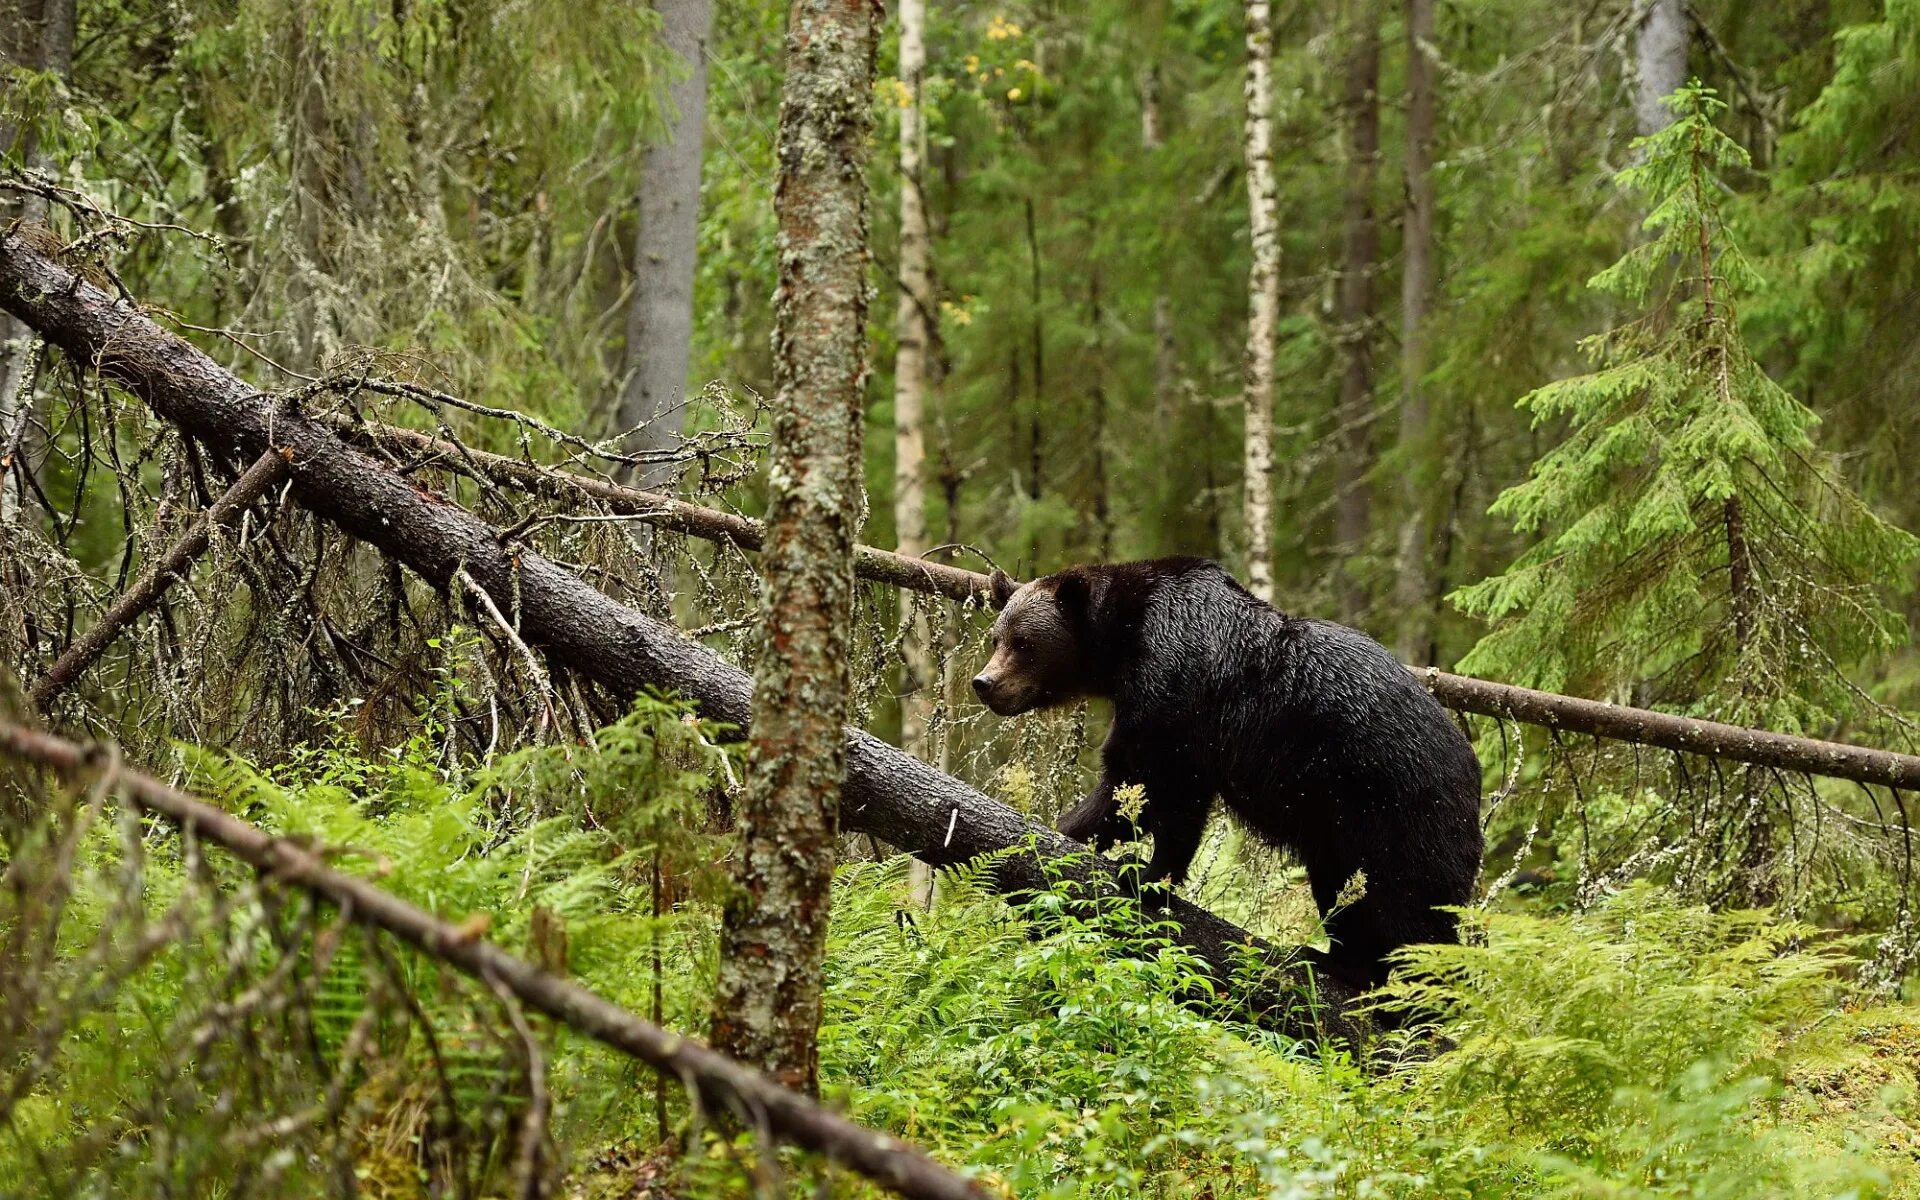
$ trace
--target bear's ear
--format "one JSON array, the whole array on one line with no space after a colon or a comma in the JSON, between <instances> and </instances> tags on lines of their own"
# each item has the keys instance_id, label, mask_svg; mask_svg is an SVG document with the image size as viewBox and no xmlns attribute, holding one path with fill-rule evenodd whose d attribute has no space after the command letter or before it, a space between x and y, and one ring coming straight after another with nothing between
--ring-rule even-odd
<instances>
[{"instance_id":1,"label":"bear's ear","mask_svg":"<svg viewBox=\"0 0 1920 1200\"><path fill-rule=\"evenodd\" d=\"M1090 582L1085 575L1075 572L1062 574L1058 577L1054 590L1056 605L1061 611L1070 615L1084 617L1089 609L1091 596Z\"/></svg>"},{"instance_id":2,"label":"bear's ear","mask_svg":"<svg viewBox=\"0 0 1920 1200\"><path fill-rule=\"evenodd\" d=\"M990 577L990 593L995 608L1003 608L1017 589L1017 586L1005 572L996 567L992 571Z\"/></svg>"}]
</instances>

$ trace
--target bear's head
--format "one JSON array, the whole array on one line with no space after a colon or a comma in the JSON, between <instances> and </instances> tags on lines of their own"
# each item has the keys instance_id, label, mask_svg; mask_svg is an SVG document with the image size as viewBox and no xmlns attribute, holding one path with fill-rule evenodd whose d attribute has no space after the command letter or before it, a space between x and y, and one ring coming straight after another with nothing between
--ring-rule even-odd
<instances>
[{"instance_id":1,"label":"bear's head","mask_svg":"<svg viewBox=\"0 0 1920 1200\"><path fill-rule=\"evenodd\" d=\"M997 568L991 575L992 600L1002 609L991 631L992 657L971 685L982 700L996 715L1012 716L1091 695L1096 678L1085 638L1089 582L1085 575L1070 571L1017 586Z\"/></svg>"}]
</instances>

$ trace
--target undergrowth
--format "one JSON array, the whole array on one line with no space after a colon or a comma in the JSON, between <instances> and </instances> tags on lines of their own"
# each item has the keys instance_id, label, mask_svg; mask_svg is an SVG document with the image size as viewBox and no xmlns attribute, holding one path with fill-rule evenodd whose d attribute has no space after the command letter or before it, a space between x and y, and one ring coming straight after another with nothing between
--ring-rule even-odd
<instances>
[{"instance_id":1,"label":"undergrowth","mask_svg":"<svg viewBox=\"0 0 1920 1200\"><path fill-rule=\"evenodd\" d=\"M1469 912L1469 945L1420 949L1383 1003L1432 1021L1443 1050L1382 1064L1204 1016L1179 1001L1203 983L1202 966L1130 904L1085 909L1061 888L1011 906L988 892L982 866L946 875L933 911L908 905L904 859L847 862L836 878L821 1059L826 1098L861 1122L907 1137L1004 1195L1026 1197L1601 1197L1920 1196L1915 1091L1920 1011L1856 1006L1854 946L1755 911L1715 913L1638 884L1574 915ZM332 846L333 861L681 1031L704 1028L726 842L712 808L737 754L672 702L651 697L589 745L522 751L470 772L446 767L427 735L377 758L362 757L345 738L270 770L200 754L194 784L271 830ZM166 1156L134 1131L101 1160L78 1157L93 1129L178 1085L163 1033L234 945L271 959L271 939L257 932L216 947L183 943L162 954L61 1040L51 1066L10 1109L0 1133L0 1179L51 1181L24 1194L158 1194L187 1152L216 1156L222 1113L174 1114L208 1123L203 1144L178 1133ZM404 953L401 974L422 1018L380 1046L337 1114L356 1128L340 1145L364 1195L426 1196L456 1134L474 1150L473 1195L507 1194L516 1059L479 1030L486 997ZM566 1031L544 1026L555 1154L573 1196L633 1196L636 1169L663 1175L678 1196L738 1195L758 1161L751 1139L722 1143L670 1086ZM315 1103L367 1006L369 941L343 938L317 966L309 1003L317 1048L208 1048L273 1064L277 1103ZM88 835L58 944L71 967L113 918L112 888L128 844L108 819ZM142 902L157 914L199 878L170 830L143 828ZM448 1132L446 1106L490 1097L499 1119ZM296 1136L283 1149L288 1180L322 1180L297 1159L313 1147ZM437 1057L453 1061L452 1092L435 1100L423 1084ZM782 1155L783 1189L809 1190L809 1166ZM866 1195L870 1185L834 1171L834 1194ZM224 917L230 928L268 927L242 913ZM0 933L15 929L25 910L6 908Z\"/></svg>"}]
</instances>

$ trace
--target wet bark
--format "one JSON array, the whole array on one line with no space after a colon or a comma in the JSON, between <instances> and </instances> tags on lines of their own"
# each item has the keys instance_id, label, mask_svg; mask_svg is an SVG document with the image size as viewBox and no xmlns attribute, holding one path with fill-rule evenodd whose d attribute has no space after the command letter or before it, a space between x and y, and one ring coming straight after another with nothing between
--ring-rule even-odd
<instances>
[{"instance_id":1,"label":"wet bark","mask_svg":"<svg viewBox=\"0 0 1920 1200\"><path fill-rule=\"evenodd\" d=\"M655 0L665 47L688 64L688 74L667 88L671 124L665 138L651 145L643 155L636 204L633 295L629 306L615 431L628 434L625 448L636 454L674 449L681 435L693 332L693 307L707 87L706 49L713 17L712 0ZM637 481L643 486L658 486L672 477L672 464L648 469ZM633 466L622 464L620 478L633 478Z\"/></svg>"},{"instance_id":2,"label":"wet bark","mask_svg":"<svg viewBox=\"0 0 1920 1200\"><path fill-rule=\"evenodd\" d=\"M1374 374L1375 273L1378 237L1373 194L1377 175L1379 114L1378 95L1379 63L1378 15L1372 0L1364 0L1358 7L1346 75L1344 104L1348 143L1347 179L1343 211L1343 249L1338 301L1339 334L1344 361L1337 422L1335 534L1340 619L1358 625L1364 614L1368 593L1349 568L1368 540L1371 518L1372 419Z\"/></svg>"},{"instance_id":3,"label":"wet bark","mask_svg":"<svg viewBox=\"0 0 1920 1200\"><path fill-rule=\"evenodd\" d=\"M1248 0L1245 11L1247 61L1244 134L1252 255L1249 283L1248 337L1244 363L1243 525L1247 548L1246 582L1250 591L1266 601L1273 598L1271 543L1274 368L1279 305L1279 263L1278 200L1273 157L1272 67L1272 18L1269 0Z\"/></svg>"},{"instance_id":4,"label":"wet bark","mask_svg":"<svg viewBox=\"0 0 1920 1200\"><path fill-rule=\"evenodd\" d=\"M775 394L763 571L765 576L764 643L753 692L751 753L745 794L736 808L738 838L731 895L724 910L711 1034L716 1048L808 1094L817 1091L817 1042L826 936L845 750L842 731L848 707L855 523L860 507L863 392L866 379L867 213L864 167L871 121L877 14L870 0L795 0L789 11L775 203L780 274L775 300Z\"/></svg>"},{"instance_id":5,"label":"wet bark","mask_svg":"<svg viewBox=\"0 0 1920 1200\"><path fill-rule=\"evenodd\" d=\"M1434 458L1428 446L1430 406L1423 379L1428 368L1427 315L1433 287L1434 220L1435 196L1431 170L1436 110L1434 63L1429 51L1434 35L1434 0L1406 0L1406 31L1408 108L1405 168L1401 344L1400 467L1403 476L1402 515L1396 552L1395 613L1400 658L1413 665L1426 665L1432 650L1430 594L1431 533L1429 492L1435 476L1418 466Z\"/></svg>"}]
</instances>

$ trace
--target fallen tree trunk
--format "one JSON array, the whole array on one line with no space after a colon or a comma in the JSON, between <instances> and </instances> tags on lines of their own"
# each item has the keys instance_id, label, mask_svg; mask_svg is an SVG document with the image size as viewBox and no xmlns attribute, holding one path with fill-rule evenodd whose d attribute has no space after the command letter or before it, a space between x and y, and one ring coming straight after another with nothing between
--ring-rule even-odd
<instances>
[{"instance_id":1,"label":"fallen tree trunk","mask_svg":"<svg viewBox=\"0 0 1920 1200\"><path fill-rule=\"evenodd\" d=\"M1410 668L1440 703L1459 711L1687 753L1901 789L1920 790L1920 756L1774 732L1590 700L1472 678L1428 668ZM761 535L758 521L574 473L463 447L409 429L336 419L335 427L362 444L434 458L434 466L551 498L586 497L651 524L706 539L758 550ZM861 578L958 600L989 601L988 576L862 546L856 548L856 569Z\"/></svg>"},{"instance_id":2,"label":"fallen tree trunk","mask_svg":"<svg viewBox=\"0 0 1920 1200\"><path fill-rule=\"evenodd\" d=\"M462 571L517 625L521 636L580 674L628 695L651 684L697 700L705 716L747 729L751 691L749 677L667 625L626 607L460 508L339 440L324 424L252 388L186 341L162 329L133 304L108 293L42 253L16 229L0 235L0 304L70 356L123 387L213 451L247 461L274 447L290 455L293 500L396 559L444 592ZM996 854L993 877L1000 890L1017 893L1045 889L1058 874L1080 881L1092 897L1114 894L1119 883L1072 842L860 730L849 730L841 812L844 830L873 834L936 867ZM1237 1009L1302 1037L1359 1032L1340 1013L1353 995L1328 978L1316 981L1331 1013L1303 1008L1298 995L1316 983L1280 949L1176 896L1163 913L1175 938L1204 963ZM1249 972L1249 956L1266 971Z\"/></svg>"},{"instance_id":3,"label":"fallen tree trunk","mask_svg":"<svg viewBox=\"0 0 1920 1200\"><path fill-rule=\"evenodd\" d=\"M140 772L107 765L111 759L83 747L0 718L0 754L47 767L70 783L92 783L89 777L105 770L104 783L143 809L228 850L262 874L317 895L360 924L382 929L484 983L503 988L529 1007L683 1082L710 1111L732 1114L750 1129L761 1124L784 1140L838 1161L902 1196L932 1200L981 1200L987 1193L910 1144L863 1127L698 1042L644 1020L574 982L541 969L368 882L329 868L317 855Z\"/></svg>"}]
</instances>

